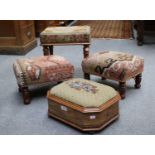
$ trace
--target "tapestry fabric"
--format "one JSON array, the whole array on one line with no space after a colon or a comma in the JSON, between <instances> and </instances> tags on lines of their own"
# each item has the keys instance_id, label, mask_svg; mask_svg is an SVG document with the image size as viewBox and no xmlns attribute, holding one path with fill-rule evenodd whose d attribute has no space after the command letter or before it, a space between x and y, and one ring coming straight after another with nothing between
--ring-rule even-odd
<instances>
[{"instance_id":1,"label":"tapestry fabric","mask_svg":"<svg viewBox=\"0 0 155 155\"><path fill-rule=\"evenodd\" d=\"M23 85L23 83L27 85L41 84L42 83L51 82L64 81L64 80L72 77L73 76L74 68L72 64L67 60L64 58L60 56L53 55L51 56L42 56L34 58L30 58L18 59L16 61L13 65L14 70L17 80L18 84Z\"/></svg>"},{"instance_id":2,"label":"tapestry fabric","mask_svg":"<svg viewBox=\"0 0 155 155\"><path fill-rule=\"evenodd\" d=\"M50 90L50 94L54 95L67 101L70 101L71 103L79 105L85 107L98 107L105 103L114 97L118 94L112 87L105 85L101 84L91 81L79 78L75 78L68 80L54 87Z\"/></svg>"},{"instance_id":3,"label":"tapestry fabric","mask_svg":"<svg viewBox=\"0 0 155 155\"><path fill-rule=\"evenodd\" d=\"M90 35L90 27L88 26L71 26L69 27L50 27L46 28L43 32L41 32L40 36L40 40L42 45L46 44L61 43L89 43L91 38Z\"/></svg>"},{"instance_id":4,"label":"tapestry fabric","mask_svg":"<svg viewBox=\"0 0 155 155\"><path fill-rule=\"evenodd\" d=\"M82 68L85 73L87 73L101 76L106 78L109 79L120 81L125 81L141 73L142 73L144 66L144 60L142 57L133 55L128 53L118 52L112 51L108 51L106 52L99 52L94 54L89 57L84 59L82 62Z\"/></svg>"}]
</instances>

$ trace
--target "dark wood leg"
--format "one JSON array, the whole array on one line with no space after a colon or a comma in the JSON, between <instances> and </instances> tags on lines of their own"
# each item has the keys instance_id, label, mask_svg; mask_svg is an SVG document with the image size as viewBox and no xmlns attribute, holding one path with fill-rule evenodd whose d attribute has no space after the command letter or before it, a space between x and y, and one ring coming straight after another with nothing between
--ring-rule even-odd
<instances>
[{"instance_id":1,"label":"dark wood leg","mask_svg":"<svg viewBox=\"0 0 155 155\"><path fill-rule=\"evenodd\" d=\"M136 31L137 29L137 23L138 22L134 21L133 26Z\"/></svg>"},{"instance_id":2,"label":"dark wood leg","mask_svg":"<svg viewBox=\"0 0 155 155\"><path fill-rule=\"evenodd\" d=\"M87 58L89 55L89 45L84 45L83 48L83 52L84 58Z\"/></svg>"},{"instance_id":3,"label":"dark wood leg","mask_svg":"<svg viewBox=\"0 0 155 155\"><path fill-rule=\"evenodd\" d=\"M143 25L142 21L138 20L137 22L136 20L137 34L137 43L140 47L143 43L143 35L144 31L143 33L144 29L143 31Z\"/></svg>"},{"instance_id":4,"label":"dark wood leg","mask_svg":"<svg viewBox=\"0 0 155 155\"><path fill-rule=\"evenodd\" d=\"M50 55L49 47L47 46L43 46L43 52L45 53L43 53L46 57L46 55Z\"/></svg>"},{"instance_id":5,"label":"dark wood leg","mask_svg":"<svg viewBox=\"0 0 155 155\"><path fill-rule=\"evenodd\" d=\"M142 39L138 39L137 42L137 43L138 46L142 46L143 44L143 40Z\"/></svg>"},{"instance_id":6,"label":"dark wood leg","mask_svg":"<svg viewBox=\"0 0 155 155\"><path fill-rule=\"evenodd\" d=\"M126 98L125 97L126 87L126 82L119 82L119 92L122 99Z\"/></svg>"},{"instance_id":7,"label":"dark wood leg","mask_svg":"<svg viewBox=\"0 0 155 155\"><path fill-rule=\"evenodd\" d=\"M50 47L49 45L50 55L53 55L53 45L51 45Z\"/></svg>"},{"instance_id":8,"label":"dark wood leg","mask_svg":"<svg viewBox=\"0 0 155 155\"><path fill-rule=\"evenodd\" d=\"M28 88L29 87L22 87L22 92L24 103L25 104L29 104L30 102L30 94Z\"/></svg>"},{"instance_id":9,"label":"dark wood leg","mask_svg":"<svg viewBox=\"0 0 155 155\"><path fill-rule=\"evenodd\" d=\"M135 88L137 88L137 89L141 87L141 84L142 74L140 74L136 76L135 79Z\"/></svg>"},{"instance_id":10,"label":"dark wood leg","mask_svg":"<svg viewBox=\"0 0 155 155\"><path fill-rule=\"evenodd\" d=\"M106 80L106 78L104 77L101 78L102 80Z\"/></svg>"},{"instance_id":11,"label":"dark wood leg","mask_svg":"<svg viewBox=\"0 0 155 155\"><path fill-rule=\"evenodd\" d=\"M135 39L134 33L134 29L135 25L134 21L130 21L131 23L131 34L133 39Z\"/></svg>"},{"instance_id":12,"label":"dark wood leg","mask_svg":"<svg viewBox=\"0 0 155 155\"><path fill-rule=\"evenodd\" d=\"M18 83L18 91L21 92L22 92L22 88Z\"/></svg>"},{"instance_id":13,"label":"dark wood leg","mask_svg":"<svg viewBox=\"0 0 155 155\"><path fill-rule=\"evenodd\" d=\"M84 73L84 79L86 79L90 80L90 74L86 73Z\"/></svg>"}]
</instances>

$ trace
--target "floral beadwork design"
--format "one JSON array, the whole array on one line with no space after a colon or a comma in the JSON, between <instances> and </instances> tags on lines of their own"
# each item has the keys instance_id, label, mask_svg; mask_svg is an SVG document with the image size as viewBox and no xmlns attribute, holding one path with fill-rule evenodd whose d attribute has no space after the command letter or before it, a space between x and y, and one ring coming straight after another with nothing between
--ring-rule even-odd
<instances>
[{"instance_id":1,"label":"floral beadwork design","mask_svg":"<svg viewBox=\"0 0 155 155\"><path fill-rule=\"evenodd\" d=\"M93 84L78 81L74 81L70 83L66 83L71 87L69 88L73 88L77 90L83 90L87 92L90 92L94 94L98 91L97 86L91 85Z\"/></svg>"}]
</instances>

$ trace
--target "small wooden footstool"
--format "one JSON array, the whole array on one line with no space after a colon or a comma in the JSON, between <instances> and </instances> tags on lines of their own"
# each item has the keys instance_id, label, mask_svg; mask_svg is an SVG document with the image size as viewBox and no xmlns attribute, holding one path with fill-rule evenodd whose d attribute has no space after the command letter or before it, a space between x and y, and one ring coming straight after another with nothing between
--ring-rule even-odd
<instances>
[{"instance_id":1,"label":"small wooden footstool","mask_svg":"<svg viewBox=\"0 0 155 155\"><path fill-rule=\"evenodd\" d=\"M103 78L101 79L108 79L115 80L119 82L119 88L120 94L122 98L125 98L126 82L126 81L132 79L130 78L134 78L135 80L135 86L136 88L140 88L141 78L144 66L144 59L141 57L137 56L127 53L117 52L113 51L109 51L107 52L102 52L96 53L87 58L85 58L82 62L82 67L84 74L84 78L86 79L90 79L90 74L100 76Z\"/></svg>"},{"instance_id":2,"label":"small wooden footstool","mask_svg":"<svg viewBox=\"0 0 155 155\"><path fill-rule=\"evenodd\" d=\"M35 87L33 88L38 87L46 85L57 82L61 82L70 78L72 78L74 70L74 68L72 64L69 61L62 57L58 56L54 55L56 56L42 56L34 58L29 58L17 59L15 63L13 65L14 72L16 77L19 88L19 91L22 92L24 103L26 104L30 103L30 88Z\"/></svg>"},{"instance_id":3,"label":"small wooden footstool","mask_svg":"<svg viewBox=\"0 0 155 155\"><path fill-rule=\"evenodd\" d=\"M74 78L64 82L54 87L49 91L48 92L47 96L48 100L48 115L57 119L74 127L83 131L96 131L100 130L119 117L119 110L118 103L120 99L120 94L111 87L104 85L88 80L78 78Z\"/></svg>"},{"instance_id":4,"label":"small wooden footstool","mask_svg":"<svg viewBox=\"0 0 155 155\"><path fill-rule=\"evenodd\" d=\"M83 45L83 51L84 57L90 56L89 55L89 47L91 39L90 34L90 27L88 26L71 26L67 27L50 27L46 28L43 32L41 32L40 36L40 40L41 44L43 47L44 55L48 55L53 54L53 46L60 45Z\"/></svg>"}]
</instances>

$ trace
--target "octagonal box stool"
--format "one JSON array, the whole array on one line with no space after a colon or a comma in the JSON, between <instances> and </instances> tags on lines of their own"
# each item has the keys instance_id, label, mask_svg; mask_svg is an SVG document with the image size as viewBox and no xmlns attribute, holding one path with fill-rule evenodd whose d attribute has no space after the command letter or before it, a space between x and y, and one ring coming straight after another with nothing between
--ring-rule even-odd
<instances>
[{"instance_id":1,"label":"octagonal box stool","mask_svg":"<svg viewBox=\"0 0 155 155\"><path fill-rule=\"evenodd\" d=\"M82 131L97 131L102 129L110 123L118 118L119 114L119 108L118 103L120 99L120 97L119 93L112 88L112 87L100 84L92 81L79 78L74 78L69 80L68 80L54 87L49 91L48 92L47 96L48 100L48 115L57 119Z\"/></svg>"},{"instance_id":2,"label":"octagonal box stool","mask_svg":"<svg viewBox=\"0 0 155 155\"><path fill-rule=\"evenodd\" d=\"M82 67L84 74L84 78L86 79L90 79L90 74L94 75L101 76L103 80L108 79L115 80L119 82L119 91L122 98L122 99L125 98L126 85L126 81L132 79L130 78L134 78L135 80L135 88L140 88L141 86L141 78L144 66L144 59L141 57L127 53L117 52L113 51L109 51L107 52L102 52L96 53L87 58L82 61Z\"/></svg>"},{"instance_id":3,"label":"octagonal box stool","mask_svg":"<svg viewBox=\"0 0 155 155\"><path fill-rule=\"evenodd\" d=\"M41 44L43 47L44 55L52 55L53 53L53 46L60 45L83 45L83 52L84 58L88 56L89 56L89 47L91 38L90 33L90 27L88 26L70 26L68 27L48 27L42 32L41 32L40 36L40 40Z\"/></svg>"},{"instance_id":4,"label":"octagonal box stool","mask_svg":"<svg viewBox=\"0 0 155 155\"><path fill-rule=\"evenodd\" d=\"M17 59L15 63L13 64L13 68L17 81L19 87L19 91L22 93L24 102L26 104L30 103L30 89L32 88L36 88L54 83L61 82L68 79L73 77L74 68L72 64L69 61L62 57L58 56L54 55L56 56L42 56L34 58L29 58Z\"/></svg>"}]
</instances>

